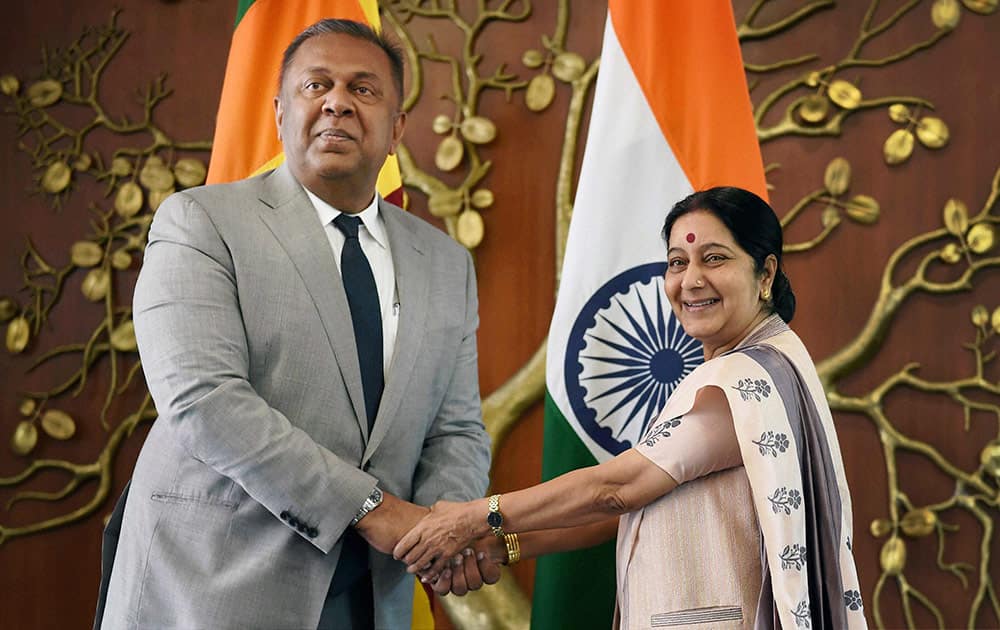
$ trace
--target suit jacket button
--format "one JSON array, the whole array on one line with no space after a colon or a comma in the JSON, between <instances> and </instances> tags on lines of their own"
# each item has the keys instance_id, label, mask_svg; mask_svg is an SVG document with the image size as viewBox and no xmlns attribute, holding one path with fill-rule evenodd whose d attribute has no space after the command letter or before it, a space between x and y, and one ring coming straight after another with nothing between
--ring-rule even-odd
<instances>
[{"instance_id":1,"label":"suit jacket button","mask_svg":"<svg viewBox=\"0 0 1000 630\"><path fill-rule=\"evenodd\" d=\"M290 516L288 511L286 510L280 513L279 517L283 520L288 521Z\"/></svg>"},{"instance_id":2,"label":"suit jacket button","mask_svg":"<svg viewBox=\"0 0 1000 630\"><path fill-rule=\"evenodd\" d=\"M318 536L318 532L317 528L313 527L314 528L309 528L307 532L307 536L310 538L315 538Z\"/></svg>"},{"instance_id":3,"label":"suit jacket button","mask_svg":"<svg viewBox=\"0 0 1000 630\"><path fill-rule=\"evenodd\" d=\"M288 523L293 527L297 528L300 524L299 520L295 517L290 515L288 519Z\"/></svg>"}]
</instances>

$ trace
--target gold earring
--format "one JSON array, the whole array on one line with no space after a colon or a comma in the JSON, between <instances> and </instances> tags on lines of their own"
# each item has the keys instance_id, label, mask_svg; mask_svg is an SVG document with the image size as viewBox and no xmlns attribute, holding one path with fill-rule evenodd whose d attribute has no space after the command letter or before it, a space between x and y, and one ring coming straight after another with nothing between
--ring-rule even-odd
<instances>
[{"instance_id":1,"label":"gold earring","mask_svg":"<svg viewBox=\"0 0 1000 630\"><path fill-rule=\"evenodd\" d=\"M765 301L766 301L770 300L771 294L770 289L764 289L761 294L761 298Z\"/></svg>"}]
</instances>

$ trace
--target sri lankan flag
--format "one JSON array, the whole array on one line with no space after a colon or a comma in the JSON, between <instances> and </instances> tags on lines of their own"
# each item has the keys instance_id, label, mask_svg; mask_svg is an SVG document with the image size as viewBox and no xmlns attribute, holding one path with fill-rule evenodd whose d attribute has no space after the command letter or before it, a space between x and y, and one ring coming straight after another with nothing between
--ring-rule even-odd
<instances>
[{"instance_id":1,"label":"sri lankan flag","mask_svg":"<svg viewBox=\"0 0 1000 630\"><path fill-rule=\"evenodd\" d=\"M377 29L381 28L376 0L238 0L235 29L232 40L220 102L207 181L212 184L238 180L275 168L285 160L277 134L273 104L284 48L305 28L324 18L343 18L371 24ZM381 171L378 181L378 191L387 200L402 206L402 184L395 156L389 156ZM413 630L434 630L434 621L427 592L416 582L412 625Z\"/></svg>"},{"instance_id":2,"label":"sri lankan flag","mask_svg":"<svg viewBox=\"0 0 1000 630\"><path fill-rule=\"evenodd\" d=\"M610 0L593 109L563 266L563 272L550 329L547 355L543 474L545 479L608 459L634 445L678 382L702 360L700 344L687 336L673 318L662 291L666 249L659 234L670 206L694 190L719 185L738 185L766 198L765 181L730 0ZM614 545L610 543L593 549L544 557L538 561L533 599L532 627L538 629L610 627L615 593Z\"/></svg>"}]
</instances>

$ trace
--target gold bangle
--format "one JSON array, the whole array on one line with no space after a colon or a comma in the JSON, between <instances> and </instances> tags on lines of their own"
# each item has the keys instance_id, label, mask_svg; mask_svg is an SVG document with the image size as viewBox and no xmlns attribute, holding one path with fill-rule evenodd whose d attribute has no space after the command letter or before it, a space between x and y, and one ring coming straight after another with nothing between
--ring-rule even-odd
<instances>
[{"instance_id":1,"label":"gold bangle","mask_svg":"<svg viewBox=\"0 0 1000 630\"><path fill-rule=\"evenodd\" d=\"M503 537L506 545L507 553L507 565L509 566L514 564L520 560L520 547L517 533L506 533Z\"/></svg>"}]
</instances>

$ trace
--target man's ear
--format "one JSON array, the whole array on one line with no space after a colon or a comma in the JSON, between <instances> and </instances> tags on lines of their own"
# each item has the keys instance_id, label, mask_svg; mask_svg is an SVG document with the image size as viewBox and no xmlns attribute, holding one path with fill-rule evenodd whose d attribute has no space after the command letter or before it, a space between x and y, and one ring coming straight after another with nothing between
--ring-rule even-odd
<instances>
[{"instance_id":1,"label":"man's ear","mask_svg":"<svg viewBox=\"0 0 1000 630\"><path fill-rule=\"evenodd\" d=\"M275 119L278 138L281 142L281 129L283 117L283 106L281 100L280 95L276 95L274 99Z\"/></svg>"},{"instance_id":2,"label":"man's ear","mask_svg":"<svg viewBox=\"0 0 1000 630\"><path fill-rule=\"evenodd\" d=\"M393 124L393 132L392 141L389 150L389 155L394 155L396 152L396 148L401 140L404 131L407 116L406 112L402 111L397 114Z\"/></svg>"}]
</instances>

